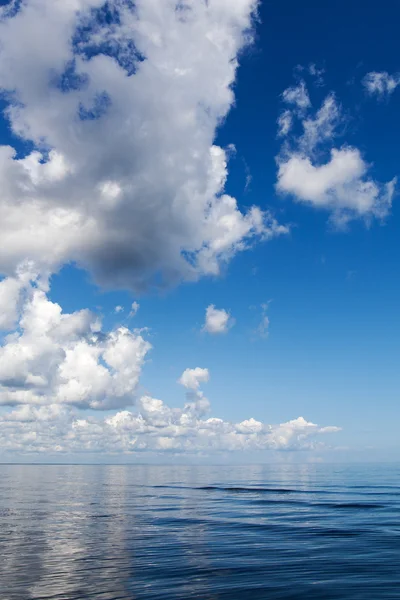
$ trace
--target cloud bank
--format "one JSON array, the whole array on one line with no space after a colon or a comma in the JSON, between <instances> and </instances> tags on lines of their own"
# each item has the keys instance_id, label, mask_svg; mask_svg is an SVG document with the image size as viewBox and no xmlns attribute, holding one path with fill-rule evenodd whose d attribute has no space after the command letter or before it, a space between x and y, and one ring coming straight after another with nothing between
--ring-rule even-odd
<instances>
[{"instance_id":1,"label":"cloud bank","mask_svg":"<svg viewBox=\"0 0 400 600\"><path fill-rule=\"evenodd\" d=\"M19 278L5 279L0 284L0 296L13 297L13 305L9 304L8 327L13 326L5 335L0 350L0 404L12 409L0 416L0 448L5 452L30 453L78 452L133 453L144 451L163 452L209 453L214 451L278 449L309 449L322 445L315 440L323 433L338 431L337 427L323 428L301 418L275 426L251 418L236 424L210 416L210 403L200 387L209 381L210 375L208 368L187 368L177 382L184 387L186 395L183 408L167 406L163 401L141 393L140 376L151 347L143 331L120 327L108 333L103 331L99 318L87 309L65 314L59 305L49 300L47 282L29 272L29 264L25 271L20 271ZM102 410L107 416L97 416Z\"/></svg>"},{"instance_id":2,"label":"cloud bank","mask_svg":"<svg viewBox=\"0 0 400 600\"><path fill-rule=\"evenodd\" d=\"M0 418L0 445L3 451L26 453L79 453L136 454L141 452L160 453L211 454L215 452L258 450L311 450L324 447L319 438L325 434L340 431L335 427L320 427L301 418L273 426L251 419L234 424L218 418L201 419L190 408L170 409L159 400L144 396L139 402L137 412L121 411L111 417L100 419L94 417L80 418L73 410L55 405L37 408L30 406L21 407Z\"/></svg>"}]
</instances>

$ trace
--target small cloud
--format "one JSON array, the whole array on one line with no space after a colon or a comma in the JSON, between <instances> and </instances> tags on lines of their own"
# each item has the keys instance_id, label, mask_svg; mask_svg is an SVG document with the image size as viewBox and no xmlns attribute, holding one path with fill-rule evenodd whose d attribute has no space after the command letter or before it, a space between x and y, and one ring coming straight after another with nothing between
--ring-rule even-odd
<instances>
[{"instance_id":1,"label":"small cloud","mask_svg":"<svg viewBox=\"0 0 400 600\"><path fill-rule=\"evenodd\" d=\"M140 305L138 302L134 301L132 304L131 309L129 316L132 317L136 315L140 307Z\"/></svg>"},{"instance_id":2,"label":"small cloud","mask_svg":"<svg viewBox=\"0 0 400 600\"><path fill-rule=\"evenodd\" d=\"M308 67L308 71L311 76L315 78L315 83L318 87L322 87L324 85L324 81L323 76L325 72L325 68L318 68L315 63L311 63Z\"/></svg>"},{"instance_id":3,"label":"small cloud","mask_svg":"<svg viewBox=\"0 0 400 600\"><path fill-rule=\"evenodd\" d=\"M245 187L244 192L247 193L249 189L249 187L252 181L252 177L251 174L247 174L246 177Z\"/></svg>"},{"instance_id":4,"label":"small cloud","mask_svg":"<svg viewBox=\"0 0 400 600\"><path fill-rule=\"evenodd\" d=\"M178 382L186 388L192 390L198 390L201 383L207 383L209 380L209 369L197 367L193 369L186 369L181 376L178 381Z\"/></svg>"},{"instance_id":5,"label":"small cloud","mask_svg":"<svg viewBox=\"0 0 400 600\"><path fill-rule=\"evenodd\" d=\"M206 318L202 330L208 333L213 334L219 334L226 333L233 326L235 321L231 318L230 314L224 309L218 309L213 305L209 305L206 310Z\"/></svg>"},{"instance_id":6,"label":"small cloud","mask_svg":"<svg viewBox=\"0 0 400 600\"><path fill-rule=\"evenodd\" d=\"M287 135L291 129L292 128L293 120L292 112L289 110L285 110L279 117L277 121L278 125L278 137L283 137Z\"/></svg>"},{"instance_id":7,"label":"small cloud","mask_svg":"<svg viewBox=\"0 0 400 600\"><path fill-rule=\"evenodd\" d=\"M304 66L300 64L298 64L294 67L293 71L294 77L297 79L304 71Z\"/></svg>"},{"instance_id":8,"label":"small cloud","mask_svg":"<svg viewBox=\"0 0 400 600\"><path fill-rule=\"evenodd\" d=\"M228 160L229 158L233 158L236 156L237 152L236 146L232 143L230 144L228 144L225 149Z\"/></svg>"},{"instance_id":9,"label":"small cloud","mask_svg":"<svg viewBox=\"0 0 400 600\"><path fill-rule=\"evenodd\" d=\"M389 97L400 83L400 73L395 73L393 76L386 72L368 72L362 80L362 83L367 93L372 96L374 95L381 99L385 97Z\"/></svg>"},{"instance_id":10,"label":"small cloud","mask_svg":"<svg viewBox=\"0 0 400 600\"><path fill-rule=\"evenodd\" d=\"M244 193L246 194L249 190L252 180L253 179L251 174L250 169L246 161L243 159L245 169L245 173L246 177L245 182Z\"/></svg>"},{"instance_id":11,"label":"small cloud","mask_svg":"<svg viewBox=\"0 0 400 600\"><path fill-rule=\"evenodd\" d=\"M122 305L117 305L114 309L114 313L116 314L120 313L124 311L124 307L120 306Z\"/></svg>"},{"instance_id":12,"label":"small cloud","mask_svg":"<svg viewBox=\"0 0 400 600\"><path fill-rule=\"evenodd\" d=\"M262 312L261 319L256 331L259 337L264 338L264 339L268 337L269 333L270 320L266 313L268 309L269 303L265 303L261 305Z\"/></svg>"},{"instance_id":13,"label":"small cloud","mask_svg":"<svg viewBox=\"0 0 400 600\"><path fill-rule=\"evenodd\" d=\"M285 103L295 105L299 109L306 109L310 107L311 103L307 90L305 83L302 79L297 86L287 88L283 93L282 97Z\"/></svg>"}]
</instances>

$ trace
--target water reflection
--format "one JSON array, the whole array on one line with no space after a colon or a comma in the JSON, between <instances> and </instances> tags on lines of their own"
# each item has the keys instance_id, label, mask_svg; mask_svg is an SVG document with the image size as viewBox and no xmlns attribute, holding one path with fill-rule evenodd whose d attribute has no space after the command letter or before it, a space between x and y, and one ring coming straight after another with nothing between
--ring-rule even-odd
<instances>
[{"instance_id":1,"label":"water reflection","mask_svg":"<svg viewBox=\"0 0 400 600\"><path fill-rule=\"evenodd\" d=\"M260 466L248 467L62 466L0 466L0 580L2 584L1 600L83 600L88 597L106 600L124 600L162 598L318 598L396 598L400 584L397 567L400 538L400 491L398 467L362 468L315 465L285 465L270 467Z\"/></svg>"}]
</instances>

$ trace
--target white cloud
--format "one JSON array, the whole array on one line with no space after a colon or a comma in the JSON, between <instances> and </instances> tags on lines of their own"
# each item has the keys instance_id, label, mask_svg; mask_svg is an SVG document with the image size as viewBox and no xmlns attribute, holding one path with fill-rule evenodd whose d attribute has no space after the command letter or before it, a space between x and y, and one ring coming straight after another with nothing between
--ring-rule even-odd
<instances>
[{"instance_id":1,"label":"white cloud","mask_svg":"<svg viewBox=\"0 0 400 600\"><path fill-rule=\"evenodd\" d=\"M210 403L199 388L201 383L207 383L209 380L209 373L208 369L196 367L195 369L186 369L177 381L187 389L186 395L185 414L186 423L194 416L201 416L207 413L210 408Z\"/></svg>"},{"instance_id":2,"label":"white cloud","mask_svg":"<svg viewBox=\"0 0 400 600\"><path fill-rule=\"evenodd\" d=\"M270 442L272 447L276 449L286 449L298 444L301 448L303 442L307 440L309 433L313 434L317 431L320 433L328 433L325 428L320 428L312 422L308 422L302 417L286 422L274 427L271 433ZM339 428L335 427L330 427L329 429L331 433L339 431Z\"/></svg>"},{"instance_id":3,"label":"white cloud","mask_svg":"<svg viewBox=\"0 0 400 600\"><path fill-rule=\"evenodd\" d=\"M235 424L218 418L202 418L192 412L190 407L170 409L161 401L148 397L140 398L136 412L125 410L104 418L90 416L80 417L74 408L55 405L38 407L26 406L17 408L10 413L0 417L0 444L4 452L21 453L80 453L84 452L121 453L163 453L168 452L189 454L194 453L211 454L218 451L251 450L294 450L323 448L323 444L318 441L318 436L339 431L338 427L320 427L300 417L294 420L278 425L268 425L252 418Z\"/></svg>"},{"instance_id":4,"label":"white cloud","mask_svg":"<svg viewBox=\"0 0 400 600\"><path fill-rule=\"evenodd\" d=\"M279 193L291 195L295 201L306 203L316 208L322 208L331 212L331 222L338 227L345 227L351 219L362 218L369 223L373 218L384 219L390 212L397 179L382 184L372 179L369 175L370 166L366 162L357 148L344 145L338 148L332 146L339 125L344 122L341 110L332 92L325 99L321 107L314 115L304 111L304 106L291 112L300 121L303 129L301 136L286 140L277 159L278 173L276 188ZM330 159L325 159L328 150Z\"/></svg>"},{"instance_id":5,"label":"white cloud","mask_svg":"<svg viewBox=\"0 0 400 600\"><path fill-rule=\"evenodd\" d=\"M124 311L124 307L120 306L122 305L117 305L114 310L115 313L118 314L119 314L119 313Z\"/></svg>"},{"instance_id":6,"label":"white cloud","mask_svg":"<svg viewBox=\"0 0 400 600\"><path fill-rule=\"evenodd\" d=\"M226 310L222 309L218 309L213 305L209 305L206 310L206 315L205 322L202 329L206 332L212 334L217 334L226 333L234 325L234 321Z\"/></svg>"},{"instance_id":7,"label":"white cloud","mask_svg":"<svg viewBox=\"0 0 400 600\"><path fill-rule=\"evenodd\" d=\"M373 217L384 218L389 212L391 207L395 184L394 180L382 186L378 183L365 177L368 167L362 158L358 149L342 147L340 150L332 149L330 160L325 164L314 166L309 158L299 154L294 154L286 161L279 165L277 190L292 194L297 200L307 203L313 206L331 209L333 213L333 219L338 225L356 217Z\"/></svg>"},{"instance_id":8,"label":"white cloud","mask_svg":"<svg viewBox=\"0 0 400 600\"><path fill-rule=\"evenodd\" d=\"M31 281L36 281L38 277L33 264L27 261L16 268L16 274L12 277L5 278L0 281L0 330L10 330L15 326L18 319L18 313L23 297L23 293L26 286ZM47 286L46 278L42 278L42 288Z\"/></svg>"},{"instance_id":9,"label":"white cloud","mask_svg":"<svg viewBox=\"0 0 400 600\"><path fill-rule=\"evenodd\" d=\"M265 338L267 338L269 334L270 320L266 313L268 308L268 304L262 304L261 307L261 319L259 324L257 328L257 333L260 337Z\"/></svg>"},{"instance_id":10,"label":"white cloud","mask_svg":"<svg viewBox=\"0 0 400 600\"><path fill-rule=\"evenodd\" d=\"M27 283L24 290L24 301L20 306L16 300L13 308L19 319L17 328L6 336L3 344L0 348L0 404L6 405L27 404L42 405L58 403L75 405L84 408L104 409L121 407L134 404L140 374L145 358L151 346L140 333L121 327L107 334L102 332L97 316L85 309L71 314L63 313L60 306L48 299L44 290L34 283Z\"/></svg>"},{"instance_id":11,"label":"white cloud","mask_svg":"<svg viewBox=\"0 0 400 600\"><path fill-rule=\"evenodd\" d=\"M318 68L316 64L315 63L311 63L308 67L308 71L310 75L314 78L315 84L320 87L324 85L324 80L323 76L325 72L325 68Z\"/></svg>"},{"instance_id":12,"label":"white cloud","mask_svg":"<svg viewBox=\"0 0 400 600\"><path fill-rule=\"evenodd\" d=\"M341 114L341 108L337 103L335 95L331 92L325 98L320 108L316 113L314 118L312 115L305 116L302 120L303 134L299 141L300 146L304 152L312 153L323 143L327 141L330 142L335 136L337 127L341 122L343 118Z\"/></svg>"},{"instance_id":13,"label":"white cloud","mask_svg":"<svg viewBox=\"0 0 400 600\"><path fill-rule=\"evenodd\" d=\"M210 379L208 368L185 369L178 381L185 389L185 401L182 408L167 406L162 400L140 394L139 379L147 354L151 347L138 330L119 328L108 333L103 331L96 315L87 310L67 314L47 297L48 282L39 279L30 280L30 270L19 269L20 297L14 297L14 309L17 321L15 329L6 335L0 350L0 404L13 407L0 416L0 446L4 453L104 452L108 453L159 452L211 453L215 451L314 448L318 434L334 432L337 428L317 426L301 418L278 426L265 424L251 417L237 424L210 416L210 404L200 387ZM106 417L98 417L88 410L107 411Z\"/></svg>"},{"instance_id":14,"label":"white cloud","mask_svg":"<svg viewBox=\"0 0 400 600\"><path fill-rule=\"evenodd\" d=\"M285 90L282 95L284 102L295 105L298 109L303 110L309 108L311 105L311 103L306 86L303 80L295 87L290 87Z\"/></svg>"},{"instance_id":15,"label":"white cloud","mask_svg":"<svg viewBox=\"0 0 400 600\"><path fill-rule=\"evenodd\" d=\"M391 75L387 72L368 72L362 82L368 95L374 95L380 98L388 97L392 94L398 85L400 85L400 73L398 73Z\"/></svg>"},{"instance_id":16,"label":"white cloud","mask_svg":"<svg viewBox=\"0 0 400 600\"><path fill-rule=\"evenodd\" d=\"M21 281L17 276L12 278L5 278L0 283L0 329L5 330L11 329L15 324L18 314L18 305L22 288Z\"/></svg>"},{"instance_id":17,"label":"white cloud","mask_svg":"<svg viewBox=\"0 0 400 600\"><path fill-rule=\"evenodd\" d=\"M168 407L163 401L140 393L140 376L151 346L142 331L120 327L105 333L97 316L87 309L67 314L49 296L49 276L65 263L74 262L90 271L98 283L135 290L218 274L222 265L257 239L269 239L289 232L268 213L255 206L243 212L234 198L225 193L230 150L213 145L217 128L235 102L233 89L240 50L249 42L256 0L197 2L189 0L183 12L173 0L136 0L134 9L118 0L109 0L107 6L119 14L113 25L98 17L105 0L37 0L2 8L0 27L0 90L9 103L6 113L13 134L34 144L34 151L21 158L11 146L0 146L0 234L2 242L0 272L7 276L0 283L0 322L6 332L0 347L0 404L11 409L0 416L0 446L4 452L207 452L218 450L313 447L315 436L333 430L299 419L275 427L250 418L237 424L207 416L211 406L199 386L209 380L208 369L187 369L180 378L186 396L183 408ZM308 108L306 97L301 91L288 93L286 99L296 110Z\"/></svg>"},{"instance_id":18,"label":"white cloud","mask_svg":"<svg viewBox=\"0 0 400 600\"><path fill-rule=\"evenodd\" d=\"M209 380L209 373L208 369L204 368L197 367L193 369L186 369L179 379L178 382L182 385L188 389L193 390L197 390L200 386L201 383L207 383Z\"/></svg>"},{"instance_id":19,"label":"white cloud","mask_svg":"<svg viewBox=\"0 0 400 600\"><path fill-rule=\"evenodd\" d=\"M252 177L249 166L248 165L244 159L243 160L245 169L246 177L245 182L244 193L248 193L249 192L252 181L253 177Z\"/></svg>"},{"instance_id":20,"label":"white cloud","mask_svg":"<svg viewBox=\"0 0 400 600\"><path fill-rule=\"evenodd\" d=\"M134 301L131 306L130 316L132 317L136 315L140 307L140 305L138 302Z\"/></svg>"},{"instance_id":21,"label":"white cloud","mask_svg":"<svg viewBox=\"0 0 400 600\"><path fill-rule=\"evenodd\" d=\"M255 418L251 418L241 422L236 425L236 429L238 433L251 434L255 434L260 433L266 429L263 423L254 419Z\"/></svg>"},{"instance_id":22,"label":"white cloud","mask_svg":"<svg viewBox=\"0 0 400 600\"><path fill-rule=\"evenodd\" d=\"M284 110L279 117L277 122L278 124L278 135L279 137L283 137L287 135L291 129L293 124L293 118L292 114L290 110Z\"/></svg>"},{"instance_id":23,"label":"white cloud","mask_svg":"<svg viewBox=\"0 0 400 600\"><path fill-rule=\"evenodd\" d=\"M24 158L17 158L13 148L0 145L0 234L2 241L0 272L11 275L22 260L33 259L40 269L52 271L71 260L90 270L99 284L134 289L168 285L219 272L222 265L257 238L267 239L287 232L287 228L279 225L269 212L254 207L242 213L235 199L223 192L228 174L229 152L213 144L217 128L234 102L233 85L236 74L238 53L249 41L256 0L187 2L183 12L173 0L137 0L132 11L127 3L111 0L106 4L120 16L111 25L98 17L103 0L76 0L69 2L39 0L21 5L17 14L0 22L0 87L10 102L7 113L13 133L33 142L37 149Z\"/></svg>"}]
</instances>

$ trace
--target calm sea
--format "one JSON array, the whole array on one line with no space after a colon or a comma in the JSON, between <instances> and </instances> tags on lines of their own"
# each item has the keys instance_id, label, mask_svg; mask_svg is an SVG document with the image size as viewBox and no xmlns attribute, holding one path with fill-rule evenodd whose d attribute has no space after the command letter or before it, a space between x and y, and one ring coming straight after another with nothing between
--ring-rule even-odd
<instances>
[{"instance_id":1,"label":"calm sea","mask_svg":"<svg viewBox=\"0 0 400 600\"><path fill-rule=\"evenodd\" d=\"M233 467L78 466L0 466L0 600L117 600L190 599L289 600L334 599L359 600L400 599L400 466L338 466L316 465Z\"/></svg>"}]
</instances>

